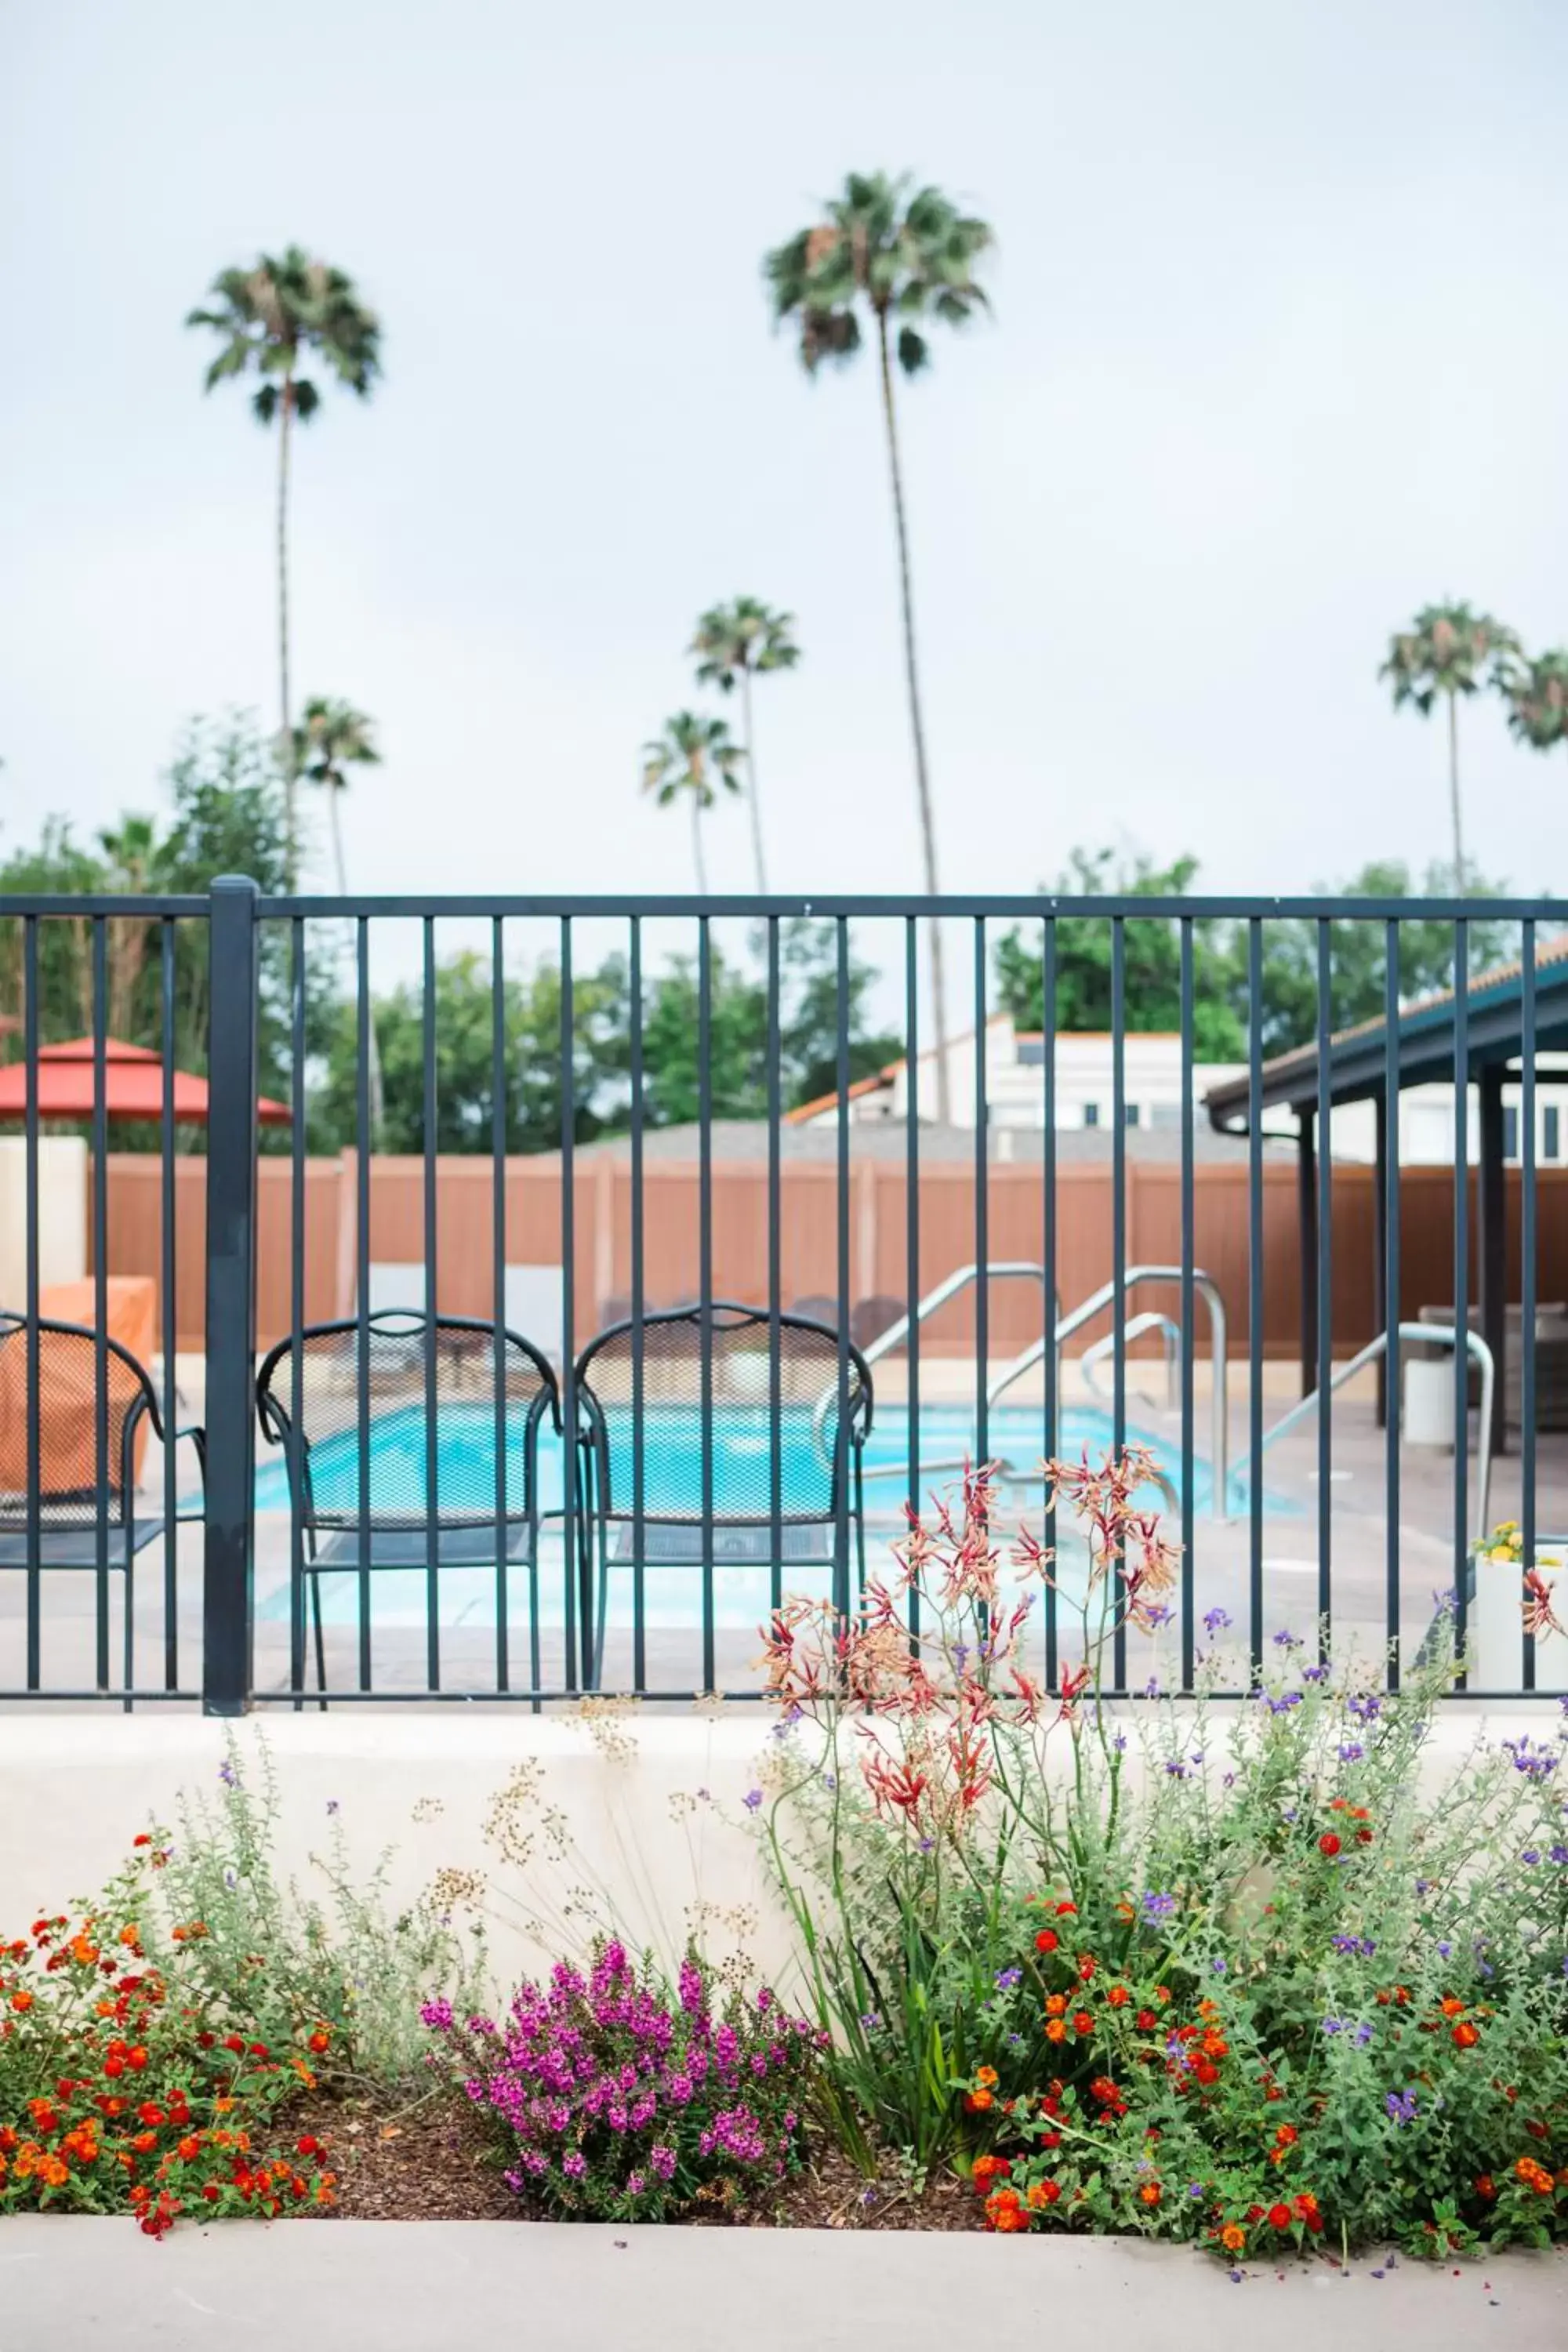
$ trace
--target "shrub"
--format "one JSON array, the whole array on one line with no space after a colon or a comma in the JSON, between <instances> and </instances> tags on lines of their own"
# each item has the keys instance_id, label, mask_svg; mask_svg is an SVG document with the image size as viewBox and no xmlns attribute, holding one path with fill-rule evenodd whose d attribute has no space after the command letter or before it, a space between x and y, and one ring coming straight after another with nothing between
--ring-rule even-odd
<instances>
[{"instance_id":1,"label":"shrub","mask_svg":"<svg viewBox=\"0 0 1568 2352\"><path fill-rule=\"evenodd\" d=\"M1421 1793L1433 1709L1454 1670L1450 1623L1441 1612L1411 1683L1394 1696L1281 1633L1250 1696L1226 1722L1207 1697L1118 1710L1100 1696L1116 1630L1157 1627L1176 1564L1141 1495L1152 1465L1135 1453L1102 1466L1050 1465L1058 1507L1075 1509L1088 1536L1087 1576L1073 1585L1026 1537L1016 1557L1050 1590L1082 1648L1053 1698L1031 1674L1022 1642L1033 1600L1003 1591L986 1477L967 1479L960 1509L910 1531L896 1594L873 1584L854 1623L792 1604L770 1630L771 1676L784 1722L763 1823L824 2026L833 2029L830 2110L851 2152L873 2162L876 2141L971 2169L994 2228L1115 2227L1205 2242L1225 2254L1386 2236L1420 2251L1568 2235L1568 1831L1563 1738L1477 1746L1435 1796ZM912 1590L922 1601L918 1642L901 1603Z\"/></svg>"},{"instance_id":2,"label":"shrub","mask_svg":"<svg viewBox=\"0 0 1568 2352\"><path fill-rule=\"evenodd\" d=\"M274 1859L279 1801L270 1755L259 1740L247 1754L230 1744L212 1798L182 1796L175 1832L155 1834L165 1861L155 1884L158 1907L170 1923L200 1918L206 1935L186 1958L187 1971L205 1997L246 2015L259 2038L281 2042L321 2020L331 2028L333 2072L395 2084L417 2073L426 2045L418 2013L421 2000L444 1994L466 2009L478 2001L485 1955L477 1928L465 1945L428 1898L395 1908L388 1897L389 1855L384 1853L363 1884L353 1876L338 1808L329 1803L324 1853L311 1857L327 1887L324 1902L279 1879Z\"/></svg>"},{"instance_id":3,"label":"shrub","mask_svg":"<svg viewBox=\"0 0 1568 2352\"><path fill-rule=\"evenodd\" d=\"M819 2042L806 2021L786 2017L765 1988L748 2000L731 1985L716 2003L715 1986L695 1957L683 1963L674 1998L647 1963L637 1967L618 1940L598 1942L587 1975L563 1963L553 1969L547 1989L526 1983L516 1995L503 2026L482 2015L459 2022L447 2000L427 2004L422 2014L464 2071L467 2095L492 2116L508 2156L507 2184L561 2215L653 2221L702 2200L731 2205L756 2199L798 2162L801 2105Z\"/></svg>"},{"instance_id":4,"label":"shrub","mask_svg":"<svg viewBox=\"0 0 1568 2352\"><path fill-rule=\"evenodd\" d=\"M262 2040L243 2010L213 1998L193 1961L207 1937L199 1918L162 1930L149 1885L165 1853L149 1832L138 1838L131 1864L75 1924L66 1914L34 1921L29 1933L0 1946L0 2210L133 2211L147 2233L157 2237L181 2214L278 2213L331 2201L332 2179L315 2140L290 2135L281 2111L316 2081L314 2070L331 2052L331 2028L317 2020L280 2042Z\"/></svg>"}]
</instances>

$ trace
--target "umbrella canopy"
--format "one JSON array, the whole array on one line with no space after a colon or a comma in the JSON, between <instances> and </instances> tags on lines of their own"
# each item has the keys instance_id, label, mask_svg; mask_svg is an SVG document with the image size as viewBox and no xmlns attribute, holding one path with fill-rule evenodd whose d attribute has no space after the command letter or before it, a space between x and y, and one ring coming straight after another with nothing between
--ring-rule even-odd
<instances>
[{"instance_id":1,"label":"umbrella canopy","mask_svg":"<svg viewBox=\"0 0 1568 2352\"><path fill-rule=\"evenodd\" d=\"M90 1036L40 1047L37 1063L37 1105L40 1120L88 1120L94 1115L94 1044ZM105 1044L104 1105L109 1119L160 1122L163 1115L163 1074L159 1053L110 1037ZM175 1123L206 1123L209 1114L209 1090L206 1079L176 1069L172 1084ZM17 1061L0 1069L0 1120L25 1118L28 1093L26 1065ZM258 1117L262 1125L289 1124L289 1107L262 1097L258 1103Z\"/></svg>"}]
</instances>

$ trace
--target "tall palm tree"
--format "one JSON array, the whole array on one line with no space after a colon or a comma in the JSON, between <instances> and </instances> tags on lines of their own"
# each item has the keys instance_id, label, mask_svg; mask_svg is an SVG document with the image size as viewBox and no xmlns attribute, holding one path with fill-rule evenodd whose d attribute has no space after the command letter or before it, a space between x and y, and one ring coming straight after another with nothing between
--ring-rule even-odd
<instances>
[{"instance_id":1,"label":"tall palm tree","mask_svg":"<svg viewBox=\"0 0 1568 2352\"><path fill-rule=\"evenodd\" d=\"M790 668L799 661L799 649L793 638L794 615L771 609L753 597L739 596L728 604L718 604L700 614L689 652L700 657L696 674L699 683L716 684L727 694L739 683L742 710L743 743L756 884L760 895L767 896L765 860L758 797L751 681L754 673Z\"/></svg>"},{"instance_id":2,"label":"tall palm tree","mask_svg":"<svg viewBox=\"0 0 1568 2352\"><path fill-rule=\"evenodd\" d=\"M1555 649L1506 668L1497 680L1507 703L1508 725L1516 737L1534 748L1544 751L1568 740L1568 650Z\"/></svg>"},{"instance_id":3,"label":"tall palm tree","mask_svg":"<svg viewBox=\"0 0 1568 2352\"><path fill-rule=\"evenodd\" d=\"M381 764L381 756L373 740L374 721L344 700L314 696L306 701L301 721L291 733L291 772L326 792L338 890L346 899L348 891L340 810L342 797L348 788L350 768ZM371 1014L367 1046L372 1149L375 1149L384 1127L384 1087L374 1020Z\"/></svg>"},{"instance_id":4,"label":"tall palm tree","mask_svg":"<svg viewBox=\"0 0 1568 2352\"><path fill-rule=\"evenodd\" d=\"M136 1042L136 1001L153 929L148 920L132 916L111 918L108 925L109 999L105 1023L110 1035ZM117 895L139 896L150 890L158 846L154 824L146 816L126 814L117 827L100 829L98 839L108 864L107 886Z\"/></svg>"},{"instance_id":5,"label":"tall palm tree","mask_svg":"<svg viewBox=\"0 0 1568 2352\"><path fill-rule=\"evenodd\" d=\"M1499 681L1519 652L1517 635L1498 621L1463 603L1427 606L1417 613L1409 630L1394 635L1378 677L1392 681L1394 709L1409 704L1423 716L1429 715L1440 695L1447 705L1450 809L1455 889L1462 894L1467 887L1460 794L1457 711L1458 698L1474 695L1484 683Z\"/></svg>"},{"instance_id":6,"label":"tall palm tree","mask_svg":"<svg viewBox=\"0 0 1568 2352\"><path fill-rule=\"evenodd\" d=\"M210 306L191 310L185 324L213 329L224 341L207 372L205 388L253 371L262 379L252 398L253 412L265 426L279 422L279 471L277 517L280 749L285 771L288 887L297 881L296 777L289 681L288 518L292 422L306 423L321 404L316 381L300 373L301 362L312 356L354 394L366 399L381 372L379 323L347 275L291 245L279 257L262 254L251 267L226 268L213 282Z\"/></svg>"},{"instance_id":7,"label":"tall palm tree","mask_svg":"<svg viewBox=\"0 0 1568 2352\"><path fill-rule=\"evenodd\" d=\"M933 319L961 327L989 304L974 276L974 265L994 242L989 224L962 212L942 191L879 173L847 175L843 193L825 205L825 218L766 254L763 267L776 320L797 320L801 360L813 376L825 361L846 365L861 347L860 310L868 310L875 330L899 552L905 661L927 890L938 893L936 839L919 688L906 509L894 397L893 352L904 375L913 378L931 363L929 341L913 321ZM940 924L932 924L931 963L939 1119L949 1117L946 1004Z\"/></svg>"},{"instance_id":8,"label":"tall palm tree","mask_svg":"<svg viewBox=\"0 0 1568 2352\"><path fill-rule=\"evenodd\" d=\"M684 796L691 814L693 856L699 892L705 897L708 887L700 821L723 790L737 794L742 789L739 772L745 753L731 739L725 720L682 711L667 720L662 734L643 746L642 787L655 795L658 807L669 806Z\"/></svg>"},{"instance_id":9,"label":"tall palm tree","mask_svg":"<svg viewBox=\"0 0 1568 2352\"><path fill-rule=\"evenodd\" d=\"M293 731L293 764L297 776L326 792L339 894L346 898L348 892L340 815L340 801L349 783L349 768L380 764L381 756L373 740L374 721L345 701L315 696L305 702L302 721Z\"/></svg>"}]
</instances>

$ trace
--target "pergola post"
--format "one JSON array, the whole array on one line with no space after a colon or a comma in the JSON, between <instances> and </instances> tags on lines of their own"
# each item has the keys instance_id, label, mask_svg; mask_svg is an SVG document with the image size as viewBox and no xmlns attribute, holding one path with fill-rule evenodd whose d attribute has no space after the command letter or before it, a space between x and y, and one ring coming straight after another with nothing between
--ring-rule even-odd
<instances>
[{"instance_id":1,"label":"pergola post","mask_svg":"<svg viewBox=\"0 0 1568 2352\"><path fill-rule=\"evenodd\" d=\"M1478 1075L1479 1118L1478 1217L1479 1228L1479 1329L1494 1359L1492 1450L1495 1457L1507 1451L1507 1209L1503 1094L1505 1071L1501 1062L1483 1066Z\"/></svg>"},{"instance_id":2,"label":"pergola post","mask_svg":"<svg viewBox=\"0 0 1568 2352\"><path fill-rule=\"evenodd\" d=\"M1315 1139L1316 1114L1305 1107L1298 1112L1298 1201L1300 1247L1300 1320L1301 1396L1310 1394L1316 1384L1318 1348L1316 1272L1319 1248Z\"/></svg>"}]
</instances>

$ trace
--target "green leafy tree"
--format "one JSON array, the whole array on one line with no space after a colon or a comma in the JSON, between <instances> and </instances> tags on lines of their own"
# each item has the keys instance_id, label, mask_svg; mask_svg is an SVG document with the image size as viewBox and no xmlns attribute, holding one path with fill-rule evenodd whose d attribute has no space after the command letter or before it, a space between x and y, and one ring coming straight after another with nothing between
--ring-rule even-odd
<instances>
[{"instance_id":1,"label":"green leafy tree","mask_svg":"<svg viewBox=\"0 0 1568 2352\"><path fill-rule=\"evenodd\" d=\"M905 659L926 886L933 897L939 890L936 838L919 686L907 518L894 394L893 358L905 376L914 378L930 364L930 345L921 326L934 320L959 328L988 304L973 271L994 240L986 222L963 213L941 190L879 173L848 175L842 194L825 205L825 217L766 254L763 268L776 320L797 325L802 362L812 376L825 363L847 364L861 348L861 310L869 314L876 341L898 544ZM946 1004L940 925L931 930L931 969L939 1118L949 1117Z\"/></svg>"},{"instance_id":2,"label":"green leafy tree","mask_svg":"<svg viewBox=\"0 0 1568 2352\"><path fill-rule=\"evenodd\" d=\"M708 887L700 821L722 791L738 794L742 789L739 772L745 754L731 740L726 721L682 710L667 720L662 734L643 745L642 788L654 794L658 806L668 807L684 799L691 816L693 855L699 892L706 896Z\"/></svg>"},{"instance_id":3,"label":"green leafy tree","mask_svg":"<svg viewBox=\"0 0 1568 2352\"><path fill-rule=\"evenodd\" d=\"M1056 1015L1059 1032L1109 1032L1112 1026L1112 929L1108 918L1068 915L1057 920ZM1123 925L1126 1018L1129 1030L1145 1033L1175 1032L1181 1025L1180 929L1174 919L1133 915ZM1223 1062L1239 1058L1246 1051L1245 1029L1231 998L1231 947L1226 927L1209 919L1194 920L1194 1051L1200 1061ZM1060 895L1098 896L1110 892L1129 898L1184 896L1198 873L1197 860L1186 856L1162 868L1142 855L1126 865L1110 850L1074 850L1054 889ZM1044 979L1039 929L1032 926L1016 927L997 941L996 970L999 1000L1020 1029L1037 1033L1044 1024Z\"/></svg>"},{"instance_id":4,"label":"green leafy tree","mask_svg":"<svg viewBox=\"0 0 1568 2352\"><path fill-rule=\"evenodd\" d=\"M192 310L185 324L213 330L223 340L205 379L207 391L227 378L256 373L262 379L251 400L254 414L264 425L279 423L277 550L280 726L279 740L285 768L285 802L289 887L292 888L299 868L294 774L294 736L289 689L288 511L292 425L307 423L321 404L316 379L300 372L312 359L360 398L368 398L381 372L379 322L345 273L289 245L279 257L262 254L251 267L225 268L213 282L208 305Z\"/></svg>"},{"instance_id":5,"label":"green leafy tree","mask_svg":"<svg viewBox=\"0 0 1568 2352\"><path fill-rule=\"evenodd\" d=\"M110 1034L125 1040L131 1036L142 978L151 944L152 925L134 916L110 919L105 940L108 973L107 1028ZM105 887L117 895L142 896L149 889L156 852L156 827L151 816L126 814L118 826L103 829L98 837L106 860Z\"/></svg>"},{"instance_id":6,"label":"green leafy tree","mask_svg":"<svg viewBox=\"0 0 1568 2352\"><path fill-rule=\"evenodd\" d=\"M494 1131L493 984L489 959L466 950L438 962L436 974L437 1119L434 1146L440 1152L489 1154ZM507 974L502 984L505 1087L503 1113L507 1151L522 1153L558 1150L562 1138L563 1097L560 1066L561 982L558 968L547 961L527 974ZM575 975L574 986L574 1136L588 1141L604 1130L625 1065L626 998L624 968L612 958L599 971ZM409 982L374 1000L374 1023L384 1085L382 1148L394 1153L420 1153L425 1146L424 1000L422 985ZM334 1010L321 1082L310 1105L311 1149L332 1152L353 1141L357 1131L357 1033L354 1005L343 1001Z\"/></svg>"},{"instance_id":7,"label":"green leafy tree","mask_svg":"<svg viewBox=\"0 0 1568 2352\"><path fill-rule=\"evenodd\" d=\"M728 604L714 605L700 615L689 651L698 657L697 681L718 686L725 694L739 687L742 700L743 743L756 882L759 894L767 895L765 857L759 802L751 682L754 674L795 667L800 652L793 637L794 615L769 608L755 598L741 595Z\"/></svg>"},{"instance_id":8,"label":"green leafy tree","mask_svg":"<svg viewBox=\"0 0 1568 2352\"><path fill-rule=\"evenodd\" d=\"M1378 676L1391 682L1395 710L1408 705L1427 717L1440 698L1447 702L1453 873L1461 894L1468 885L1463 838L1457 714L1458 700L1506 674L1520 647L1517 635L1500 622L1462 604L1423 607L1408 630L1395 635Z\"/></svg>"},{"instance_id":9,"label":"green leafy tree","mask_svg":"<svg viewBox=\"0 0 1568 2352\"><path fill-rule=\"evenodd\" d=\"M87 919L69 917L41 921L37 931L40 1042L58 1042L88 1033L93 1023L93 990L90 926ZM37 848L15 850L0 866L0 904L9 895L55 895L67 898L103 891L108 886L108 868L102 856L77 842L68 819L46 817ZM16 1033L2 1042L19 1057L25 1003L25 931L21 920L0 919L0 1010L18 1023Z\"/></svg>"}]
</instances>

